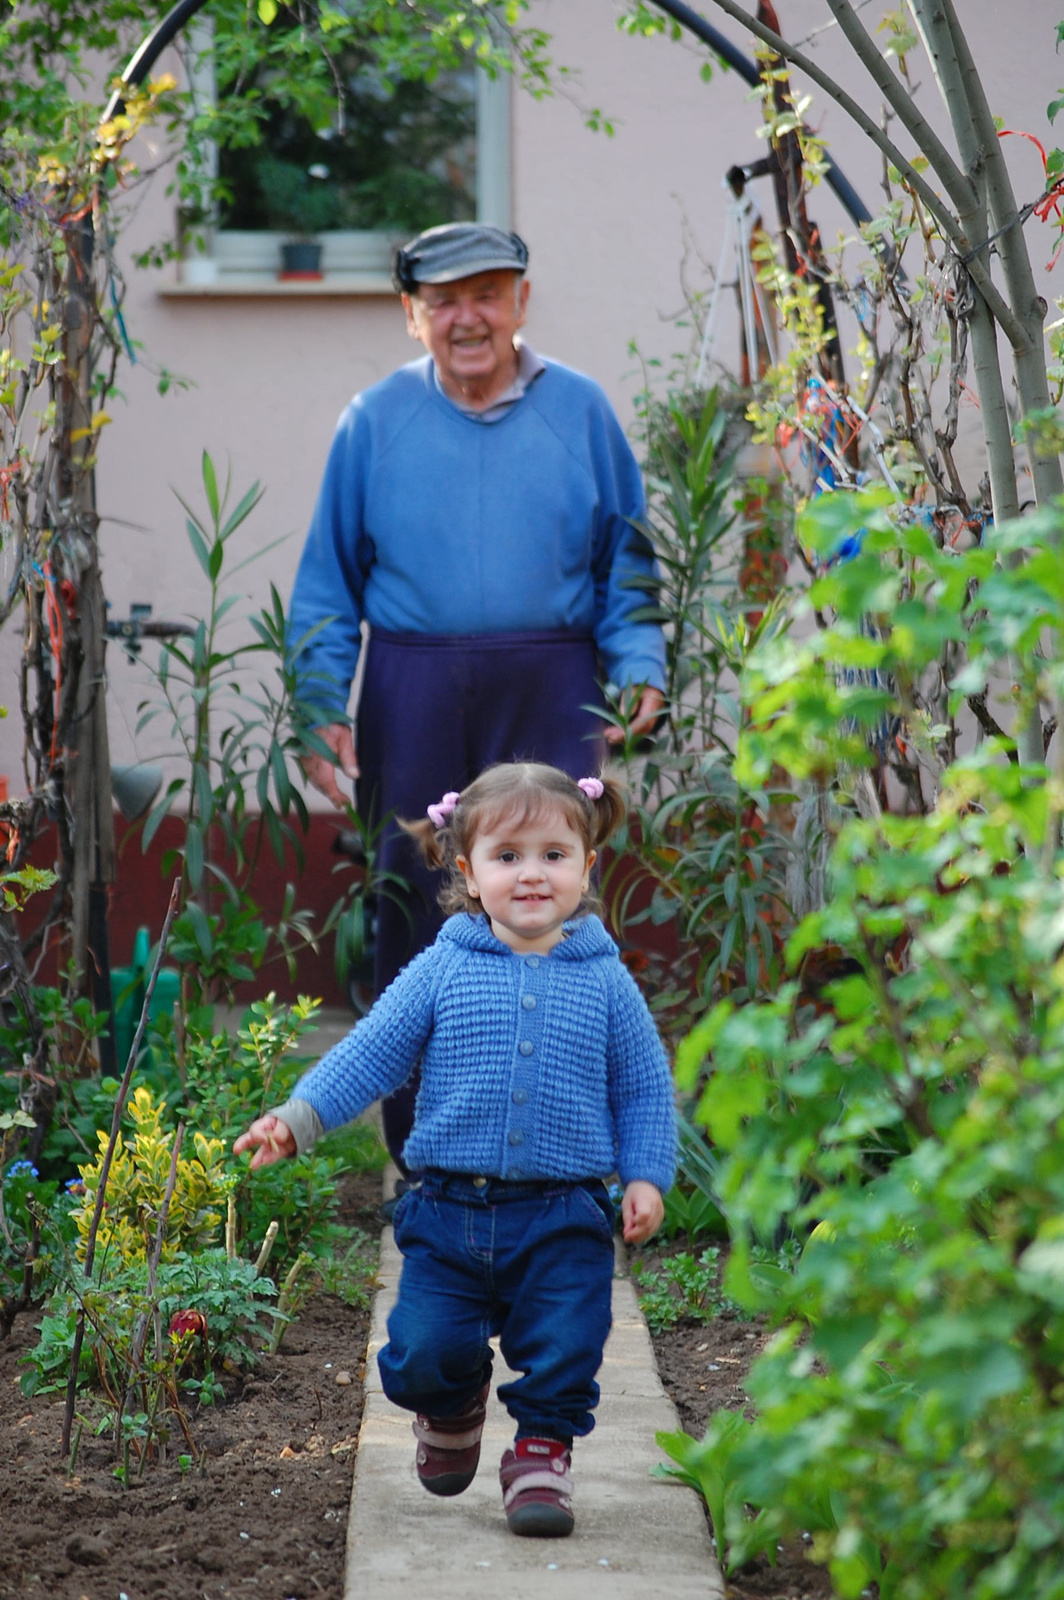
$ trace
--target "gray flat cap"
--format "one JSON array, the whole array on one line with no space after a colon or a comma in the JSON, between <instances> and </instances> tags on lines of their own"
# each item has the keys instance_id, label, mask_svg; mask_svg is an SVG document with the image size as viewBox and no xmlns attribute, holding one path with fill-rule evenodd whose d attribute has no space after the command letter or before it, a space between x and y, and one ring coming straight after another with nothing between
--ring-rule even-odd
<instances>
[{"instance_id":1,"label":"gray flat cap","mask_svg":"<svg viewBox=\"0 0 1064 1600\"><path fill-rule=\"evenodd\" d=\"M393 280L398 290L413 292L419 284L442 284L489 270L512 270L523 274L528 262L528 249L519 236L486 224L457 223L437 226L424 231L405 246L396 248L393 258Z\"/></svg>"}]
</instances>

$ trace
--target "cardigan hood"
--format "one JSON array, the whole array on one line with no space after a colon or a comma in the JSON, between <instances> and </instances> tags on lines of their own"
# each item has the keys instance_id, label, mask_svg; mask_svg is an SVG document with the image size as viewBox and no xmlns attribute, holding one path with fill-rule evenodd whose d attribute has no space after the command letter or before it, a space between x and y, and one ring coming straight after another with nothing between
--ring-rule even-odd
<instances>
[{"instance_id":1,"label":"cardigan hood","mask_svg":"<svg viewBox=\"0 0 1064 1600\"><path fill-rule=\"evenodd\" d=\"M596 915L588 914L564 923L564 938L548 952L541 953L543 959L574 961L583 961L619 955L618 947ZM463 949L481 951L505 958L520 958L526 952L516 952L495 935L485 914L461 912L449 918L444 924L437 939Z\"/></svg>"}]
</instances>

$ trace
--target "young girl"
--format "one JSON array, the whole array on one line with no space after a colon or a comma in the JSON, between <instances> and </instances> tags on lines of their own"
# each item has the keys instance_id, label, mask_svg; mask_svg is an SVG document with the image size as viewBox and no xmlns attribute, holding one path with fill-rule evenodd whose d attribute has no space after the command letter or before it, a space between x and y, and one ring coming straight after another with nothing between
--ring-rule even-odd
<instances>
[{"instance_id":1,"label":"young girl","mask_svg":"<svg viewBox=\"0 0 1064 1600\"><path fill-rule=\"evenodd\" d=\"M423 1076L404 1160L416 1179L394 1212L395 1239L405 1261L378 1368L389 1400L416 1413L416 1471L425 1488L436 1495L459 1495L476 1476L492 1363L489 1338L497 1333L506 1362L519 1376L498 1391L517 1428L500 1470L506 1516L515 1534L561 1537L573 1529L570 1445L591 1431L599 1392L595 1379L609 1330L613 1267L612 1208L603 1180L617 1171L624 1186L622 1217L625 1241L641 1242L658 1230L675 1158L671 1073L648 1010L601 921L585 907L595 852L625 814L620 789L609 779L580 779L536 763L492 766L460 794L446 794L422 823L408 824L430 864L451 869L443 907L453 912L434 943L405 968L359 1025L298 1083L289 1102L260 1118L234 1143L237 1154L254 1148L253 1169L298 1153L402 1083L420 1057Z\"/></svg>"}]
</instances>

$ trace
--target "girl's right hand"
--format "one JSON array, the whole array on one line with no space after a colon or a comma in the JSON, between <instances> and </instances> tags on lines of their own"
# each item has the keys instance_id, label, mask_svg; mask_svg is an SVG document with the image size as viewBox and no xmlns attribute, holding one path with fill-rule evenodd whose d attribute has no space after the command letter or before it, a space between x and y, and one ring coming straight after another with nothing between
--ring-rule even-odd
<instances>
[{"instance_id":1,"label":"girl's right hand","mask_svg":"<svg viewBox=\"0 0 1064 1600\"><path fill-rule=\"evenodd\" d=\"M255 1120L247 1130L236 1139L233 1148L234 1154L240 1155L250 1150L256 1150L249 1165L252 1170L273 1164L285 1158L293 1157L298 1153L295 1138L285 1122L270 1113Z\"/></svg>"}]
</instances>

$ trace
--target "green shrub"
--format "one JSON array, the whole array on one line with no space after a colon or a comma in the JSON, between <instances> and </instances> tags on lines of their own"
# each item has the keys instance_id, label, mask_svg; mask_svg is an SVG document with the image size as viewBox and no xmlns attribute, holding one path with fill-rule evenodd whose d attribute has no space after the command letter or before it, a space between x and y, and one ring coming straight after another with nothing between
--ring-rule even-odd
<instances>
[{"instance_id":1,"label":"green shrub","mask_svg":"<svg viewBox=\"0 0 1064 1600\"><path fill-rule=\"evenodd\" d=\"M89 1285L54 1297L40 1324L41 1339L25 1359L29 1369L21 1379L22 1392L28 1396L65 1390L70 1370L78 1305L83 1305L91 1334L81 1349L78 1386L91 1386L115 1403L119 1403L133 1363L135 1331L142 1316L157 1314L165 1337L159 1352L147 1361L146 1374L203 1396L203 1379L254 1366L269 1335L268 1321L278 1292L271 1278L256 1275L253 1264L238 1257L229 1259L220 1247L189 1254L181 1251L160 1266L154 1296L147 1291L147 1262L141 1261L124 1268L103 1268ZM203 1319L202 1330L167 1332L176 1313L197 1312Z\"/></svg>"},{"instance_id":2,"label":"green shrub","mask_svg":"<svg viewBox=\"0 0 1064 1600\"><path fill-rule=\"evenodd\" d=\"M171 1167L174 1132L163 1127L164 1108L144 1085L134 1091L125 1110L136 1131L126 1141L119 1130L107 1177L106 1197L97 1234L97 1249L126 1264L150 1255ZM196 1131L189 1138L196 1155L178 1155L162 1248L164 1259L181 1252L206 1248L219 1230L231 1181L222 1167L223 1143ZM95 1210L110 1135L108 1130L98 1131L99 1151L96 1161L79 1168L85 1193L73 1213L82 1245L79 1254L83 1258Z\"/></svg>"},{"instance_id":3,"label":"green shrub","mask_svg":"<svg viewBox=\"0 0 1064 1600\"><path fill-rule=\"evenodd\" d=\"M677 1182L664 1195L664 1218L660 1232L664 1239L671 1240L682 1234L691 1244L705 1236L720 1238L726 1236L726 1223L714 1198L697 1188L691 1189Z\"/></svg>"},{"instance_id":4,"label":"green shrub","mask_svg":"<svg viewBox=\"0 0 1064 1600\"><path fill-rule=\"evenodd\" d=\"M660 1270L648 1269L640 1263L633 1264L632 1271L641 1308L651 1332L658 1333L684 1320L707 1322L719 1313L722 1304L716 1293L719 1279L719 1249L710 1246L697 1258L686 1252L669 1257Z\"/></svg>"},{"instance_id":5,"label":"green shrub","mask_svg":"<svg viewBox=\"0 0 1064 1600\"><path fill-rule=\"evenodd\" d=\"M787 798L771 773L753 783L738 779L733 756L740 713L733 687L749 653L776 625L773 610L743 591L744 500L752 497L736 479L735 456L747 433L737 401L716 390L673 392L666 401L644 399L641 421L647 460L648 517L644 530L661 570L653 604L641 613L662 623L666 638L666 710L650 751L626 739L617 752L628 763L631 815L612 842L614 859L602 884L614 924L627 933L645 924L669 928L676 948L668 960L652 957L645 981L658 1024L670 1035L682 1034L720 995L754 996L772 988L779 972L780 929L789 843L776 824L773 808ZM767 486L762 486L762 517L778 515ZM619 706L611 719L625 731L627 722Z\"/></svg>"},{"instance_id":6,"label":"green shrub","mask_svg":"<svg viewBox=\"0 0 1064 1600\"><path fill-rule=\"evenodd\" d=\"M28 1292L24 1298L29 1302L48 1293L54 1282L57 1269L73 1247L76 1231L71 1213L75 1200L70 1194L61 1191L54 1180L41 1179L32 1163L23 1159L10 1163L0 1176L0 1305L21 1303L29 1274ZM11 1113L0 1114L0 1130Z\"/></svg>"},{"instance_id":7,"label":"green shrub","mask_svg":"<svg viewBox=\"0 0 1064 1600\"><path fill-rule=\"evenodd\" d=\"M813 994L796 980L769 1002L714 1008L681 1051L680 1076L702 1092L697 1115L722 1155L719 1183L734 1242L724 1287L747 1308L771 1310L780 1326L746 1384L758 1412L752 1424L712 1427L705 1446L705 1468L734 1484L716 1536L734 1565L772 1538L808 1530L840 1596L857 1597L875 1582L881 1600L961 1600L1064 1595L1064 926L1064 766L1020 765L1009 742L989 738L964 760L940 761L948 730L924 723L922 756L935 770L936 806L925 815L886 816L873 806L843 828L831 864L831 900L799 926L787 953L793 971L808 953L831 948L845 974ZM860 555L822 578L812 595L836 620L821 633L765 658L747 688L752 727L737 762L752 773L783 759L814 775L869 761L867 737L896 702L919 737L920 687L947 639L956 640L952 701L982 689L1006 664L1022 722L1042 703L1062 706L1064 594L1059 517L1032 517L964 553L938 548L920 525L892 525L874 505L849 500L845 520L869 516ZM786 1224L808 1237L795 1275L765 1288L751 1266L752 1246ZM881 674L876 686L847 675L858 659ZM869 613L877 618L874 638L860 630ZM684 1446L687 1471L700 1459Z\"/></svg>"},{"instance_id":8,"label":"green shrub","mask_svg":"<svg viewBox=\"0 0 1064 1600\"><path fill-rule=\"evenodd\" d=\"M98 1127L109 1126L117 1080L83 1076L96 1042L106 1025L106 1013L97 1012L87 999L72 999L58 986L31 986L29 993L37 1024L43 1029L47 1040L47 1055L55 1085L55 1106L44 1145L36 1161L42 1180L56 1180L61 1184L72 1176L79 1162L93 1159ZM33 1034L23 1000L16 989L8 999L0 1039L0 1115L9 1114L17 1106L20 1087L18 1074L27 1055L33 1055Z\"/></svg>"},{"instance_id":9,"label":"green shrub","mask_svg":"<svg viewBox=\"0 0 1064 1600\"><path fill-rule=\"evenodd\" d=\"M382 1166L385 1152L370 1128L345 1129L305 1156L249 1174L246 1161L231 1158L232 1141L264 1110L285 1100L309 1061L299 1053L300 1043L314 1027L319 1003L302 998L290 1006L278 1004L272 994L250 1006L235 1037L191 1029L183 1040L184 1100L182 1112L190 1125L225 1147L236 1212L237 1241L243 1254L256 1253L271 1222L279 1224L272 1269L279 1273L302 1252L331 1252L336 1243L330 1231L338 1203L338 1183L346 1170ZM175 1083L180 1069L172 1032L164 1030L153 1045L162 1073Z\"/></svg>"}]
</instances>

